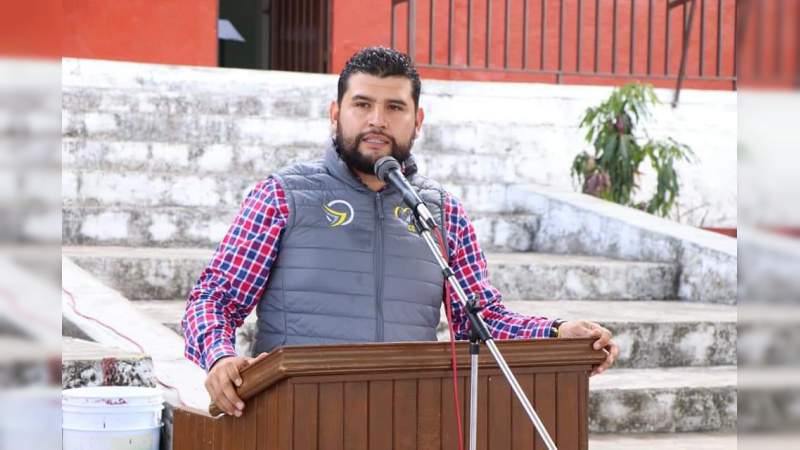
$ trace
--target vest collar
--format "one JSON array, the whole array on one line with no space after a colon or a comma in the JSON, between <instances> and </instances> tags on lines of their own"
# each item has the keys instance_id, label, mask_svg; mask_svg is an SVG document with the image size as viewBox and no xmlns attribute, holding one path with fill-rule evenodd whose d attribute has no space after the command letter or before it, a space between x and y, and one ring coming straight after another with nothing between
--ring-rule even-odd
<instances>
[{"instance_id":1,"label":"vest collar","mask_svg":"<svg viewBox=\"0 0 800 450\"><path fill-rule=\"evenodd\" d=\"M373 192L362 182L355 175L347 166L343 160L339 156L332 142L327 147L325 153L325 164L330 174L344 182L358 191ZM412 154L408 159L401 164L401 167L405 176L411 178L417 171L417 166ZM392 192L396 189L388 184L381 192Z\"/></svg>"}]
</instances>

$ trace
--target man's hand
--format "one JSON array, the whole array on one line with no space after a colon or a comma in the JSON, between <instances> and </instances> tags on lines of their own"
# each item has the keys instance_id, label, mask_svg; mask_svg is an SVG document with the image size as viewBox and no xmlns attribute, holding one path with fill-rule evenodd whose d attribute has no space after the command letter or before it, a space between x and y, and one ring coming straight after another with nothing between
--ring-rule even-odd
<instances>
[{"instance_id":1,"label":"man's hand","mask_svg":"<svg viewBox=\"0 0 800 450\"><path fill-rule=\"evenodd\" d=\"M257 357L235 356L229 356L218 359L213 365L208 374L205 385L212 401L223 411L229 415L241 416L244 407L244 403L238 396L235 388L241 386L242 382L240 372L246 367L266 357L267 353L261 353Z\"/></svg>"},{"instance_id":2,"label":"man's hand","mask_svg":"<svg viewBox=\"0 0 800 450\"><path fill-rule=\"evenodd\" d=\"M606 360L601 364L594 368L590 376L596 375L602 373L612 365L619 353L619 348L616 343L612 340L612 333L607 329L596 323L582 320L564 322L559 328L559 337L582 338L597 338L592 347L597 350L604 349L607 354Z\"/></svg>"}]
</instances>

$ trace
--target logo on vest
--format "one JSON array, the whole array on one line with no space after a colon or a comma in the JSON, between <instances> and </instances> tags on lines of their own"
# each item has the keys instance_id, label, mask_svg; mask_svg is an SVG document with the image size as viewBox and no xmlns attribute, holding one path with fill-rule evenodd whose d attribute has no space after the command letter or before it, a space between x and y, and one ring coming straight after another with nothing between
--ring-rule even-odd
<instances>
[{"instance_id":1,"label":"logo on vest","mask_svg":"<svg viewBox=\"0 0 800 450\"><path fill-rule=\"evenodd\" d=\"M351 204L343 200L333 200L322 206L329 224L332 227L336 227L348 225L352 222L354 215L354 210Z\"/></svg>"},{"instance_id":2,"label":"logo on vest","mask_svg":"<svg viewBox=\"0 0 800 450\"><path fill-rule=\"evenodd\" d=\"M399 206L394 207L394 216L406 224L406 229L411 233L417 234L417 230L415 224L415 219L412 212L410 208Z\"/></svg>"}]
</instances>

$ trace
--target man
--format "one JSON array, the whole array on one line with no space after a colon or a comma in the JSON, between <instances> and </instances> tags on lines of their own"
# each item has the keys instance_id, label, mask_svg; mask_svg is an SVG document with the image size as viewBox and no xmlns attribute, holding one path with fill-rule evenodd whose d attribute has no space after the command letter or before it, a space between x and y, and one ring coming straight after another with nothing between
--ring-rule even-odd
<instances>
[{"instance_id":1,"label":"man","mask_svg":"<svg viewBox=\"0 0 800 450\"><path fill-rule=\"evenodd\" d=\"M348 61L339 78L337 100L330 104L330 125L334 139L323 160L288 167L258 183L248 195L232 225L189 295L184 323L187 357L208 371L206 387L212 399L225 413L240 416L244 405L235 392L241 370L278 346L327 343L435 340L445 280L428 247L418 235L398 191L378 180L372 169L376 160L389 154L402 163L404 172L437 218L446 244L448 261L465 291L479 298L483 317L495 339L563 337L595 337L595 349L607 348L608 359L592 373L601 373L611 365L619 352L607 329L588 321L568 321L520 315L503 308L499 292L489 283L485 258L479 246L473 228L459 201L436 183L417 174L410 149L424 121L424 111L419 107L420 79L408 55L378 46L360 51ZM234 350L235 330L252 310L257 308L258 330L253 351L258 357L237 356ZM456 339L468 339L469 324L457 297L450 295Z\"/></svg>"}]
</instances>

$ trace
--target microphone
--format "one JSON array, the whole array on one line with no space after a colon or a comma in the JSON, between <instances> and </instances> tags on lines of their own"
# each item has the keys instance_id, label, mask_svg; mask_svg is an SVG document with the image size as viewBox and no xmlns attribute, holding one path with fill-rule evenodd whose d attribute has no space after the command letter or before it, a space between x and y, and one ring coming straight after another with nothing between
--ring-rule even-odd
<instances>
[{"instance_id":1,"label":"microphone","mask_svg":"<svg viewBox=\"0 0 800 450\"><path fill-rule=\"evenodd\" d=\"M436 224L430 211L401 171L401 167L398 161L392 156L384 156L374 163L374 171L376 175L380 180L393 186L401 193L405 204L413 211L419 222L431 229L435 228Z\"/></svg>"}]
</instances>

